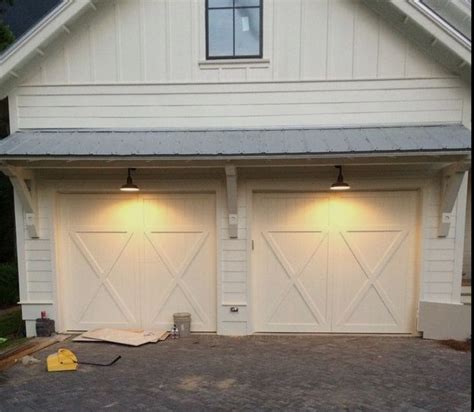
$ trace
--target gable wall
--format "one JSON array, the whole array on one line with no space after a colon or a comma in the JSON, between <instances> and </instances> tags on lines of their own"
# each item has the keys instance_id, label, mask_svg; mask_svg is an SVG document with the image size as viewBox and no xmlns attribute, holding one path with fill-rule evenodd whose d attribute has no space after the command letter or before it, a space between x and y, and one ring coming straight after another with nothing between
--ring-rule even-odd
<instances>
[{"instance_id":1,"label":"gable wall","mask_svg":"<svg viewBox=\"0 0 474 412\"><path fill-rule=\"evenodd\" d=\"M423 54L358 0L264 0L264 59L239 62L205 62L204 0L108 0L97 3L97 11L88 13L72 26L70 35L65 35L45 50L45 54L24 78L22 85L14 90L10 96L18 128L52 128L216 127L334 126L459 123L465 108L465 85Z\"/></svg>"},{"instance_id":2,"label":"gable wall","mask_svg":"<svg viewBox=\"0 0 474 412\"><path fill-rule=\"evenodd\" d=\"M47 56L26 84L57 84L143 82L190 82L304 80L435 77L446 76L446 71L427 57L358 0L264 0L264 62L218 65L205 62L204 0L109 0L97 3L98 10L87 14L71 28L72 34L52 46Z\"/></svg>"}]
</instances>

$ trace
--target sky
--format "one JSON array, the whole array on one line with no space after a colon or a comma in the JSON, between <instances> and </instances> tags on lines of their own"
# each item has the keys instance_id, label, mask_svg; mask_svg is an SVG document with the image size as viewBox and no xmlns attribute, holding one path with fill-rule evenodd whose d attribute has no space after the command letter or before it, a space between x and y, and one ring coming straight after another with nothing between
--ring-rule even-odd
<instances>
[{"instance_id":1,"label":"sky","mask_svg":"<svg viewBox=\"0 0 474 412\"><path fill-rule=\"evenodd\" d=\"M54 7L62 1L60 0L15 0L13 7L6 6L6 12L3 18L4 21L10 28L17 39L30 28Z\"/></svg>"}]
</instances>

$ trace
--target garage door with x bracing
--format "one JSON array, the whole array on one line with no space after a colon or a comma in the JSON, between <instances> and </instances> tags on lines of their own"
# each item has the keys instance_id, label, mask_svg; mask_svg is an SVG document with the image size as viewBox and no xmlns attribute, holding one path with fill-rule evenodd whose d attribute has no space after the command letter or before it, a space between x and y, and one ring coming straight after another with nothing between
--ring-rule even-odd
<instances>
[{"instance_id":1,"label":"garage door with x bracing","mask_svg":"<svg viewBox=\"0 0 474 412\"><path fill-rule=\"evenodd\" d=\"M410 333L414 331L415 301L417 193L410 191L395 192L351 193L346 194L270 193L255 194L252 226L254 245L252 260L252 293L254 329L258 332L341 332L364 333Z\"/></svg>"},{"instance_id":2,"label":"garage door with x bracing","mask_svg":"<svg viewBox=\"0 0 474 412\"><path fill-rule=\"evenodd\" d=\"M66 330L86 330L99 327L116 327L125 328L138 327L162 329L172 326L173 312L190 312L192 317L192 331L216 331L216 272L215 231L215 196L211 194L90 195L60 195L60 240L58 252L60 257L61 305Z\"/></svg>"}]
</instances>

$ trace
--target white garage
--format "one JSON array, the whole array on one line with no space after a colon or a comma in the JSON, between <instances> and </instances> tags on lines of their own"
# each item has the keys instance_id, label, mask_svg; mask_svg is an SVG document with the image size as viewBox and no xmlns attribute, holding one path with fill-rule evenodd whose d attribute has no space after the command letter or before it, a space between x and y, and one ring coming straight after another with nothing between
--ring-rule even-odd
<instances>
[{"instance_id":1,"label":"white garage","mask_svg":"<svg viewBox=\"0 0 474 412\"><path fill-rule=\"evenodd\" d=\"M415 331L416 298L417 218L418 195L416 191L328 193L258 193L254 195L253 215L252 296L254 328L256 332L341 332L364 333L411 333Z\"/></svg>"},{"instance_id":2,"label":"white garage","mask_svg":"<svg viewBox=\"0 0 474 412\"><path fill-rule=\"evenodd\" d=\"M449 331L461 302L467 187L472 158L471 117L471 39L465 27L456 27L459 16L470 18L470 11L455 7L457 17L443 17L428 6L434 1L300 1L254 0L242 7L231 1L173 0L147 1L113 0L105 1L64 1L4 53L0 62L0 92L9 120L10 136L0 141L0 171L10 178L15 194L15 223L20 303L28 337L36 334L36 320L43 311L54 320L58 331L91 329L99 326L169 328L174 311L190 311L193 330L240 336L262 332L413 333L433 324L442 338L469 337L470 329L462 325L460 334ZM250 31L232 23L208 30L209 17L251 11ZM334 195L329 189L340 182L335 167L344 172L351 191ZM132 171L138 195L118 194ZM234 39L219 51L212 45L223 38ZM220 10L209 3L233 3Z\"/></svg>"},{"instance_id":3,"label":"white garage","mask_svg":"<svg viewBox=\"0 0 474 412\"><path fill-rule=\"evenodd\" d=\"M226 161L210 156L204 160L157 160L137 159L133 162L110 158L108 171L99 171L99 161L72 156L78 150L108 152L107 144L120 136L124 150L131 146L141 153L164 135L168 140L168 151L178 153L184 138L177 132L141 132L20 132L6 143L27 152L37 150L43 138L67 160L35 160L36 176L13 167L9 170L20 194L16 200L21 254L19 258L23 299L21 303L30 336L35 334L35 320L43 310L56 322L58 331L88 330L103 327L164 329L171 326L173 312L191 312L193 331L242 336L255 333L364 333L417 334L423 319L416 317L425 302L451 302L460 298L462 250L467 181L465 160L448 164L444 156L415 153L410 157L393 155L392 164L384 165L388 155L379 155L374 164L364 157L333 169L340 159L309 158L303 169L296 159L275 159L265 164L255 157ZM284 136L300 146L322 141L342 147L346 134L373 137L374 146L387 147L392 134L426 133L424 144L434 148L439 134L462 133L463 142L471 137L460 127L317 130L216 132L200 131L188 136L197 147L205 147L209 132L228 150L239 151L238 143L251 153L263 150L275 141L283 142L279 153L286 153ZM138 193L122 192L131 171L136 166L133 180ZM351 185L345 193L330 190L335 185ZM80 135L82 146L78 148L72 136ZM70 150L61 149L65 139L70 142ZM432 156L440 162L426 163ZM448 159L463 159L457 153Z\"/></svg>"},{"instance_id":4,"label":"white garage","mask_svg":"<svg viewBox=\"0 0 474 412\"><path fill-rule=\"evenodd\" d=\"M216 217L215 194L152 194L134 195L112 194L62 194L60 198L60 240L58 244L60 260L61 303L65 330L86 330L98 327L121 327L170 328L174 312L190 312L192 316L192 331L216 332Z\"/></svg>"}]
</instances>

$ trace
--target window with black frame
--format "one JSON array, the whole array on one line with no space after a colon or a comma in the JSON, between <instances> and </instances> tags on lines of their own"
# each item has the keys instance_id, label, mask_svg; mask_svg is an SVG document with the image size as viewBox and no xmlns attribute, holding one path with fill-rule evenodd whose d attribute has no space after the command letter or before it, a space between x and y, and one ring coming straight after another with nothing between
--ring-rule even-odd
<instances>
[{"instance_id":1,"label":"window with black frame","mask_svg":"<svg viewBox=\"0 0 474 412\"><path fill-rule=\"evenodd\" d=\"M262 58L262 44L263 0L206 0L206 31L207 59Z\"/></svg>"}]
</instances>

